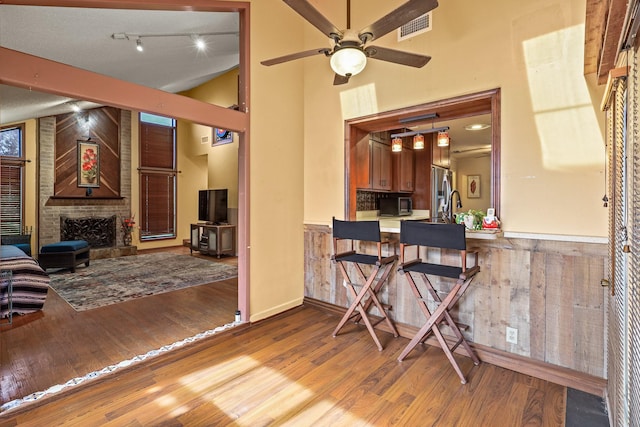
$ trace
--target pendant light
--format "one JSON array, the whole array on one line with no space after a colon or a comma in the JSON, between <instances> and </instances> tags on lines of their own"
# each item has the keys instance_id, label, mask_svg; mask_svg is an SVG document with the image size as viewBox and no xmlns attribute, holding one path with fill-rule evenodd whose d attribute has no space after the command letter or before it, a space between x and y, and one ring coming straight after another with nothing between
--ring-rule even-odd
<instances>
[{"instance_id":1,"label":"pendant light","mask_svg":"<svg viewBox=\"0 0 640 427\"><path fill-rule=\"evenodd\" d=\"M401 152L403 147L401 146L403 145L402 140L400 137L396 137L392 139L391 150L393 152Z\"/></svg>"},{"instance_id":2,"label":"pendant light","mask_svg":"<svg viewBox=\"0 0 640 427\"><path fill-rule=\"evenodd\" d=\"M449 146L449 136L447 131L440 131L438 132L437 141L437 146L440 147L445 147Z\"/></svg>"},{"instance_id":3,"label":"pendant light","mask_svg":"<svg viewBox=\"0 0 640 427\"><path fill-rule=\"evenodd\" d=\"M416 134L413 138L413 149L416 150L420 150L425 148L425 142L424 135L420 134Z\"/></svg>"}]
</instances>

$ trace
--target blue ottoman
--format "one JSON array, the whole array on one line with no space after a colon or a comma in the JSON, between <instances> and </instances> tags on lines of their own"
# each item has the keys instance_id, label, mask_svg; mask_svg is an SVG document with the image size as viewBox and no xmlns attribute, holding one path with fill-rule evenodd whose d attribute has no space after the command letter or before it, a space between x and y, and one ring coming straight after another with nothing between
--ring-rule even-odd
<instances>
[{"instance_id":1,"label":"blue ottoman","mask_svg":"<svg viewBox=\"0 0 640 427\"><path fill-rule=\"evenodd\" d=\"M70 268L71 272L75 272L75 267L83 263L88 267L90 263L90 247L87 241L81 240L75 240L71 241L63 241L42 246L38 257L38 261L41 267L45 270L48 268Z\"/></svg>"}]
</instances>

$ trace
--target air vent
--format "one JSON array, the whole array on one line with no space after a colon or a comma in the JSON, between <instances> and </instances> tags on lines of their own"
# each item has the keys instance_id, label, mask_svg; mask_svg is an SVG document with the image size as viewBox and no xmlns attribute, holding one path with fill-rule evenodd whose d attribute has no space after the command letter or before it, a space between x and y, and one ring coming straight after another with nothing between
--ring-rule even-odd
<instances>
[{"instance_id":1,"label":"air vent","mask_svg":"<svg viewBox=\"0 0 640 427\"><path fill-rule=\"evenodd\" d=\"M406 40L407 39L431 30L432 28L432 12L428 12L427 14L422 15L417 18L398 28L398 41Z\"/></svg>"}]
</instances>

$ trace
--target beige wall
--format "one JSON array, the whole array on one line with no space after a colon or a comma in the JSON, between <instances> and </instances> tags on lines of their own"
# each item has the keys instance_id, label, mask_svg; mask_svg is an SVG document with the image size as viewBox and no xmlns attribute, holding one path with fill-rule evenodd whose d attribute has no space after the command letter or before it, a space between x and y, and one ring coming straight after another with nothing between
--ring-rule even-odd
<instances>
[{"instance_id":1,"label":"beige wall","mask_svg":"<svg viewBox=\"0 0 640 427\"><path fill-rule=\"evenodd\" d=\"M184 123L188 128L188 148L193 155L205 156L208 165L207 184L197 189L214 188L227 188L229 192L228 206L232 209L238 207L238 138L236 133L232 143L211 147L212 136L212 128L190 123ZM238 70L234 69L206 83L182 94L190 97L214 104L227 107L237 104ZM202 143L202 137L208 137L208 143Z\"/></svg>"},{"instance_id":2,"label":"beige wall","mask_svg":"<svg viewBox=\"0 0 640 427\"><path fill-rule=\"evenodd\" d=\"M300 305L303 299L304 277L303 209L304 183L305 116L303 107L304 61L297 61L279 66L267 67L261 65L259 61L304 49L302 38L303 21L281 0L253 0L251 4L251 147L250 151L251 161L250 176L251 188L250 301L252 322Z\"/></svg>"},{"instance_id":3,"label":"beige wall","mask_svg":"<svg viewBox=\"0 0 640 427\"><path fill-rule=\"evenodd\" d=\"M250 321L257 321L301 304L303 299L304 277L303 210L304 174L304 141L303 60L277 67L263 67L259 62L265 59L304 49L302 37L304 22L280 0L251 1L251 60L250 193L251 216L250 223ZM191 189L219 186L237 187L237 158L238 142L218 147L202 147L200 138L207 129L196 125L183 126L179 123L179 168L182 172L179 179L187 188L179 187L179 239L188 238L188 223L196 219L197 195ZM236 103L236 73L232 71L187 94L225 107ZM190 145L181 147L182 137L190 141ZM238 193L229 196L237 204ZM152 247L145 243L140 248ZM274 29L274 22L278 22L278 28Z\"/></svg>"},{"instance_id":4,"label":"beige wall","mask_svg":"<svg viewBox=\"0 0 640 427\"><path fill-rule=\"evenodd\" d=\"M603 90L583 75L585 1L581 0L562 1L558 0L470 2L462 0L451 0L440 3L433 15L433 30L398 44L393 33L377 40L373 44L430 55L433 59L422 70L371 60L363 73L352 78L348 85L333 87L328 61L321 56L304 59L305 223L329 224L331 216L344 217L344 120L351 118L495 88L501 88L502 106L502 166L501 217L505 231L586 236L607 236L607 213L600 200L604 193L604 152L603 135L604 118L597 108ZM361 28L402 2L397 0L352 1L352 27ZM305 28L305 49L324 45L327 41L318 30L307 24ZM315 2L316 6L340 27L344 21L344 15L327 9L336 2ZM567 215L570 211L581 215Z\"/></svg>"},{"instance_id":5,"label":"beige wall","mask_svg":"<svg viewBox=\"0 0 640 427\"><path fill-rule=\"evenodd\" d=\"M458 188L463 208L460 210L464 212L470 209L487 211L487 207L491 207L490 188L491 166L489 157L482 157L478 158L472 157L461 158L456 161L455 174L456 183L454 188ZM468 175L480 175L480 198L468 198Z\"/></svg>"}]
</instances>

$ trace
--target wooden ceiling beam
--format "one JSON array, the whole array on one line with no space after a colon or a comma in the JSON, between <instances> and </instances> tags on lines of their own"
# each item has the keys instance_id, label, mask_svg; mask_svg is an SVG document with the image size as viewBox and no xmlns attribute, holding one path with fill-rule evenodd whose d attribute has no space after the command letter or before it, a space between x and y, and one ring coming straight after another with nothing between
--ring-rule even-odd
<instances>
[{"instance_id":1,"label":"wooden ceiling beam","mask_svg":"<svg viewBox=\"0 0 640 427\"><path fill-rule=\"evenodd\" d=\"M615 68L620 46L620 42L624 28L627 11L627 0L587 0L585 23L585 61L584 68L585 74L596 73L598 84L606 84L609 71Z\"/></svg>"}]
</instances>

